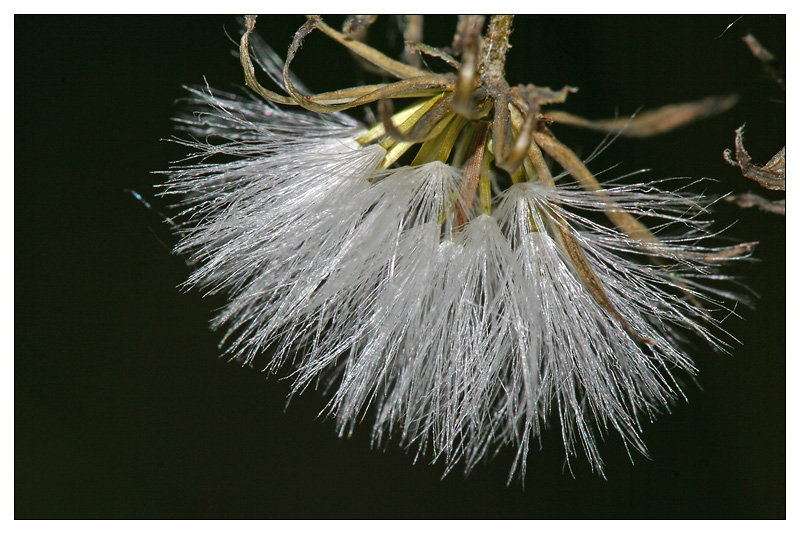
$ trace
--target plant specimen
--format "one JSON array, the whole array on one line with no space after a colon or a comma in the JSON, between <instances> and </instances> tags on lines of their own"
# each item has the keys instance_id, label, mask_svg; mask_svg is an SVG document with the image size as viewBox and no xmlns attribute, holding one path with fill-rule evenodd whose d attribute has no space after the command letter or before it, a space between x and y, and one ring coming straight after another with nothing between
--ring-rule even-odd
<instances>
[{"instance_id":1,"label":"plant specimen","mask_svg":"<svg viewBox=\"0 0 800 534\"><path fill-rule=\"evenodd\" d=\"M369 413L376 444L393 436L449 470L461 462L467 472L485 455L509 444L518 451L509 478L524 471L529 448L550 421L558 419L568 459L582 449L596 472L604 473L597 442L605 433L618 433L630 447L646 454L639 420L663 411L682 394L674 375L695 371L681 344L688 335L724 347L712 310L737 297L718 287L718 264L746 256L751 246L711 247L707 199L687 192L687 183L677 180L632 184L613 179L601 184L583 160L551 133L553 123L590 128L612 135L649 136L727 109L735 99L715 97L641 113L635 118L592 122L555 109L576 89L508 85L504 73L512 16L463 16L451 46L445 49L422 44L419 18L406 17L404 61L393 60L360 40L372 17L351 17L342 33L313 16L296 33L284 63L255 34L256 17L247 17L240 44L240 59L253 96L246 98L209 89L192 89L192 103L199 112L180 123L194 137L184 142L201 162L172 168L164 193L182 196L179 253L188 255L196 267L187 284L230 296L212 325L228 329L224 341L229 356L250 364L258 353L269 352L268 372L291 366L294 393L317 385L332 393L325 411L335 417L341 434L348 434ZM289 69L305 37L318 29L371 67L397 80L310 95ZM379 118L364 126L341 112L374 103ZM444 62L453 72L441 74L422 68L422 56ZM284 92L274 92L261 85L256 65Z\"/></svg>"}]
</instances>

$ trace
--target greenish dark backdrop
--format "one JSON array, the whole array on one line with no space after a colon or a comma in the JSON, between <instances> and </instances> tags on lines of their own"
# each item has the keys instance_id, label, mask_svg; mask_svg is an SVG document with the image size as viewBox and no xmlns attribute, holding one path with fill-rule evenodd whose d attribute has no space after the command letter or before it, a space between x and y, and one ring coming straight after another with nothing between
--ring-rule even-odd
<instances>
[{"instance_id":1,"label":"greenish dark backdrop","mask_svg":"<svg viewBox=\"0 0 800 534\"><path fill-rule=\"evenodd\" d=\"M418 463L391 442L385 452L372 450L366 425L350 439L337 438L332 422L315 418L326 400L311 390L284 409L289 383L217 358L219 335L208 331L207 322L221 301L176 289L190 269L169 251L174 242L167 226L125 190L133 189L165 211L152 187L160 178L151 174L184 155L179 146L161 141L173 134L170 118L180 109L181 85L203 83L231 91L244 82L234 51L238 27L236 17L15 17L14 186L15 224L15 517L20 518L239 518L785 518L785 219L720 204L715 214L728 236L760 243L754 261L734 271L761 297L755 310L739 307L724 323L738 341L725 356L699 346L689 349L700 371L698 384L685 383L688 400L643 429L653 460L635 456L633 466L616 437L601 446L609 480L592 475L583 459L573 462L574 476L566 469L557 426L544 433L542 451L532 451L525 487L505 484L512 451L478 467L467 480L458 471L441 480L441 467ZM611 174L649 168L651 177L689 176L713 178L705 187L710 194L758 189L721 160L738 126L747 122L746 145L757 162L766 162L785 142L785 96L762 72L740 38L751 31L779 58L785 58L785 16L744 16L725 31L738 16L680 17L541 17L517 18L507 68L509 82L581 88L562 108L594 119L717 94L739 93L741 102L726 114L650 140L617 140L593 164L596 170L618 165ZM296 73L315 91L357 84L357 69L347 54L315 33L310 36L296 61ZM277 51L284 52L303 17L259 17L258 29ZM602 141L601 136L562 127L554 130L562 140L586 156ZM453 18L429 17L426 29L429 45L445 45L455 23ZM378 24L375 37L389 26Z\"/></svg>"}]
</instances>

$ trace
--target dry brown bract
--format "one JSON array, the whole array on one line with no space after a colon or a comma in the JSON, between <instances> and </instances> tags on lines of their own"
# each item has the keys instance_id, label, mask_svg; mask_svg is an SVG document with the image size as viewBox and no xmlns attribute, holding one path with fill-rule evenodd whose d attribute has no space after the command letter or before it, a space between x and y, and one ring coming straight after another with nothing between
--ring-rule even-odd
<instances>
[{"instance_id":1,"label":"dry brown bract","mask_svg":"<svg viewBox=\"0 0 800 534\"><path fill-rule=\"evenodd\" d=\"M735 160L730 149L726 149L723 154L725 160L732 165L740 168L741 172L747 178L755 181L765 188L772 190L785 191L786 169L785 146L772 157L764 167L752 164L750 156L744 147L743 140L744 125L736 130L735 143ZM765 74L775 82L785 93L785 80L782 69L773 54L767 50L753 35L749 34L742 38L752 53L762 64ZM785 200L771 201L752 193L737 195L730 195L726 200L744 208L751 207L757 207L763 211L781 215L785 215Z\"/></svg>"}]
</instances>

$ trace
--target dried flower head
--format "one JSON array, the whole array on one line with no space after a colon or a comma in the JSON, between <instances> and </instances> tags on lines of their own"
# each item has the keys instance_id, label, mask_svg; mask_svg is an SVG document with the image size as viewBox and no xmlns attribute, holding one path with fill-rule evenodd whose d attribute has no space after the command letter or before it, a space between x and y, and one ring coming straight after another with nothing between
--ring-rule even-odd
<instances>
[{"instance_id":1,"label":"dried flower head","mask_svg":"<svg viewBox=\"0 0 800 534\"><path fill-rule=\"evenodd\" d=\"M187 284L230 295L213 325L227 328L227 353L246 363L270 348L269 372L292 363L295 393L321 381L333 391L327 409L345 435L369 412L374 414L373 436L377 443L394 436L450 469L461 461L468 472L486 453L509 444L518 451L511 473L524 473L529 446L550 419L559 419L568 459L581 447L596 471L604 472L596 443L605 432L617 432L632 447L646 455L638 419L653 416L682 394L673 375L695 370L678 344L690 333L720 347L710 310L729 295L712 287L716 264L747 254L750 245L711 249L702 244L709 235L706 202L701 196L663 190L672 182L625 185L619 181L600 184L581 159L556 139L549 127L554 121L624 135L647 136L728 108L732 98L714 98L655 110L626 121L589 121L561 112L542 113L543 107L563 102L574 87L555 91L530 85L510 87L503 75L512 17L495 16L482 36L483 17L461 17L453 46L444 51L414 41L407 46L405 63L388 58L357 39L370 18L350 18L345 35L312 16L297 33L284 63L252 34L256 19L248 16L239 51L248 87L265 100L193 89L193 102L201 112L181 123L198 141L184 141L203 162L172 169L165 193L183 195L185 207L177 252L188 255L197 267ZM397 81L309 96L288 69L304 38L316 28ZM377 102L380 120L364 128L341 111ZM436 74L420 68L419 54L434 56L455 67L455 74ZM267 90L256 80L253 59L287 95ZM407 35L420 35L415 18L408 18ZM390 101L414 99L396 113ZM554 175L546 157L564 170ZM640 219L655 223L650 230Z\"/></svg>"}]
</instances>

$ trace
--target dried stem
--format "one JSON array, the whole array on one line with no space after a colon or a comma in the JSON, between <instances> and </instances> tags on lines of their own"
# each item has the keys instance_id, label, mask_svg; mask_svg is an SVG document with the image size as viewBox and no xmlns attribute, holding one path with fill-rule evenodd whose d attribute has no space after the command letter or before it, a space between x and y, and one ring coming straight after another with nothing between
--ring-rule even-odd
<instances>
[{"instance_id":1,"label":"dried stem","mask_svg":"<svg viewBox=\"0 0 800 534\"><path fill-rule=\"evenodd\" d=\"M484 44L483 60L481 64L482 74L487 74L489 78L496 79L500 79L504 78L504 73L505 59L509 45L509 37L514 16L512 15L495 15L491 17Z\"/></svg>"}]
</instances>

